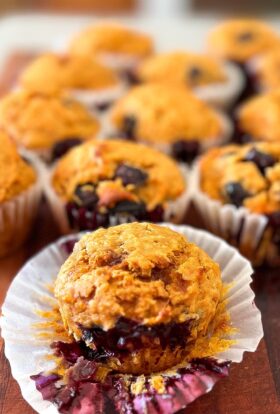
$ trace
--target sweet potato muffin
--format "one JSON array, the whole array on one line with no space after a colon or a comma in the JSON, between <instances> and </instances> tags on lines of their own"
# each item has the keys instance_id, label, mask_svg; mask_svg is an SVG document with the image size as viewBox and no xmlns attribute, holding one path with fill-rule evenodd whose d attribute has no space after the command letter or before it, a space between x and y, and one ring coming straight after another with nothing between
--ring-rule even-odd
<instances>
[{"instance_id":1,"label":"sweet potato muffin","mask_svg":"<svg viewBox=\"0 0 280 414\"><path fill-rule=\"evenodd\" d=\"M153 52L153 42L150 36L128 28L114 24L105 23L86 28L74 37L70 45L70 53L89 56L98 57L105 63L112 67L129 68L141 59L147 56Z\"/></svg>"},{"instance_id":2,"label":"sweet potato muffin","mask_svg":"<svg viewBox=\"0 0 280 414\"><path fill-rule=\"evenodd\" d=\"M209 47L212 52L221 57L227 59L243 64L271 48L279 44L279 36L274 30L261 21L250 19L236 19L223 22L214 29L210 34L208 40Z\"/></svg>"},{"instance_id":3,"label":"sweet potato muffin","mask_svg":"<svg viewBox=\"0 0 280 414\"><path fill-rule=\"evenodd\" d=\"M62 266L55 283L55 295L59 303L59 308L66 330L78 340L82 340L94 350L102 352L111 358L110 364L116 371L137 374L148 373L164 370L183 361L198 335L206 335L222 296L222 285L220 268L208 255L195 245L187 241L184 236L167 228L147 223L131 223L104 229L85 235L76 245L73 252Z\"/></svg>"},{"instance_id":4,"label":"sweet potato muffin","mask_svg":"<svg viewBox=\"0 0 280 414\"><path fill-rule=\"evenodd\" d=\"M56 157L61 155L72 146L78 144L87 139L96 135L99 130L99 122L88 111L85 107L67 96L48 96L36 93L21 91L7 94L0 102L0 127L8 133L20 147L24 147L34 151L47 158Z\"/></svg>"},{"instance_id":5,"label":"sweet potato muffin","mask_svg":"<svg viewBox=\"0 0 280 414\"><path fill-rule=\"evenodd\" d=\"M110 140L102 141L92 140L71 151L58 162L53 172L51 180L51 186L68 216L68 221L72 229L81 230L89 229L93 230L101 226L106 227L117 224L134 221L152 221L157 222L166 220L177 221L185 212L184 198L186 187L185 181L181 171L174 161L167 156L153 149L139 144L127 142L120 140ZM53 206L54 213L58 211L57 199Z\"/></svg>"},{"instance_id":6,"label":"sweet potato muffin","mask_svg":"<svg viewBox=\"0 0 280 414\"><path fill-rule=\"evenodd\" d=\"M259 141L280 142L280 89L276 89L271 92L261 95L252 98L246 102L238 109L236 117L237 117L237 122L240 133L245 134L248 140Z\"/></svg>"},{"instance_id":7,"label":"sweet potato muffin","mask_svg":"<svg viewBox=\"0 0 280 414\"><path fill-rule=\"evenodd\" d=\"M116 131L128 139L132 139L152 145L182 161L187 161L191 160L202 150L208 147L219 144L227 139L228 125L223 117L217 112L205 103L183 88L177 85L153 83L138 86L132 89L112 107L111 120Z\"/></svg>"}]
</instances>

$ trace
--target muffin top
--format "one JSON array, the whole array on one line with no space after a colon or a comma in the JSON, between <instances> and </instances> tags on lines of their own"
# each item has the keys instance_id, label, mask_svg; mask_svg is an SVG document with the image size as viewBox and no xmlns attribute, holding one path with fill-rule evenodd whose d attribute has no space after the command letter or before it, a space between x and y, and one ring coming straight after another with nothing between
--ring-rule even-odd
<instances>
[{"instance_id":1,"label":"muffin top","mask_svg":"<svg viewBox=\"0 0 280 414\"><path fill-rule=\"evenodd\" d=\"M17 151L16 145L12 141L1 129L0 132L0 142L1 146L0 157L0 166L1 170L0 183L0 203L7 201L18 195L24 191L34 183L36 179L36 175L32 167L26 162L22 158Z\"/></svg>"},{"instance_id":2,"label":"muffin top","mask_svg":"<svg viewBox=\"0 0 280 414\"><path fill-rule=\"evenodd\" d=\"M208 43L211 50L212 51L219 56L238 62L243 63L256 56L279 44L279 37L274 30L261 21L248 19L238 19L226 21L217 26L210 34Z\"/></svg>"},{"instance_id":3,"label":"muffin top","mask_svg":"<svg viewBox=\"0 0 280 414\"><path fill-rule=\"evenodd\" d=\"M49 96L23 91L7 94L0 102L0 126L20 145L30 149L34 149L51 148L56 142L75 137L82 139L86 139L96 135L99 129L99 123L87 110L84 106L70 98L65 96Z\"/></svg>"},{"instance_id":4,"label":"muffin top","mask_svg":"<svg viewBox=\"0 0 280 414\"><path fill-rule=\"evenodd\" d=\"M116 86L118 82L118 78L114 72L88 56L71 55L58 55L49 53L40 56L29 64L20 77L20 85L26 89L33 92L52 94L69 89L84 89L97 90Z\"/></svg>"},{"instance_id":5,"label":"muffin top","mask_svg":"<svg viewBox=\"0 0 280 414\"><path fill-rule=\"evenodd\" d=\"M242 131L249 134L253 139L271 141L280 141L280 88L266 94L256 96L252 98L240 107L237 113L238 124Z\"/></svg>"},{"instance_id":6,"label":"muffin top","mask_svg":"<svg viewBox=\"0 0 280 414\"><path fill-rule=\"evenodd\" d=\"M124 130L128 123L133 125L133 130L131 132L135 138L141 141L147 142L168 144L179 140L205 140L209 138L214 138L222 134L222 129L221 121L214 109L209 106L178 85L169 85L158 83L140 85L132 89L112 107L112 123L120 130Z\"/></svg>"},{"instance_id":7,"label":"muffin top","mask_svg":"<svg viewBox=\"0 0 280 414\"><path fill-rule=\"evenodd\" d=\"M280 46L271 50L265 53L260 57L256 63L255 73L257 80L258 84L262 90L271 90L280 87Z\"/></svg>"},{"instance_id":8,"label":"muffin top","mask_svg":"<svg viewBox=\"0 0 280 414\"><path fill-rule=\"evenodd\" d=\"M201 189L212 198L220 201L225 204L233 204L238 207L242 206L246 207L252 212L262 214L268 214L280 210L280 144L272 143L260 143L241 146L233 145L212 149L201 158L200 166L201 174Z\"/></svg>"},{"instance_id":9,"label":"muffin top","mask_svg":"<svg viewBox=\"0 0 280 414\"><path fill-rule=\"evenodd\" d=\"M112 24L104 24L100 25L92 26L85 29L75 36L70 45L70 52L76 54L88 55L95 54L120 54L143 57L153 52L153 42L149 36L131 29Z\"/></svg>"},{"instance_id":10,"label":"muffin top","mask_svg":"<svg viewBox=\"0 0 280 414\"><path fill-rule=\"evenodd\" d=\"M181 195L185 188L184 179L180 170L177 165L172 159L158 151L142 145L121 140L109 140L103 141L91 140L86 143L73 149L59 161L54 171L52 182L57 194L65 200L78 200L77 193L77 188L87 190L87 184L94 184L94 191L98 198L98 202L100 206L112 207L118 202L123 200L136 201L142 200L151 209L165 202L176 198Z\"/></svg>"},{"instance_id":11,"label":"muffin top","mask_svg":"<svg viewBox=\"0 0 280 414\"><path fill-rule=\"evenodd\" d=\"M98 230L85 236L76 244L73 252L62 266L55 283L55 295L59 302L60 309L64 322L70 331L79 336L79 326L89 328L95 324L106 330L113 327L121 316L146 325L166 324L170 322L183 322L194 318L197 322L198 330L206 329L215 314L217 305L221 298L222 286L220 268L207 254L195 245L187 241L184 236L165 227L146 223L131 223Z\"/></svg>"},{"instance_id":12,"label":"muffin top","mask_svg":"<svg viewBox=\"0 0 280 414\"><path fill-rule=\"evenodd\" d=\"M209 84L226 82L227 78L222 63L210 56L184 52L175 52L171 53L163 53L146 59L137 67L136 75L140 82L167 82L183 84L190 88L194 88L200 86L204 86Z\"/></svg>"}]
</instances>

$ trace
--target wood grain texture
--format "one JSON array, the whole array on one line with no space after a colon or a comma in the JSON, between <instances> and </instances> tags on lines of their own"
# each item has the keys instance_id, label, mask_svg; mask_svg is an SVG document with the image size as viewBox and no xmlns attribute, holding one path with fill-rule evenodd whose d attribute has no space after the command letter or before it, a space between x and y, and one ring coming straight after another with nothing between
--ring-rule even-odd
<instances>
[{"instance_id":1,"label":"wood grain texture","mask_svg":"<svg viewBox=\"0 0 280 414\"><path fill-rule=\"evenodd\" d=\"M256 301L262 312L265 336L258 349L254 354L246 354L242 364L233 364L229 378L220 381L215 387L213 391L197 400L180 414L200 414L280 414L280 275L279 269L261 269L256 273L253 286L257 296ZM39 214L35 223L31 238L17 253L0 261L0 306L4 298L5 293L15 274L26 260L44 246L58 237L58 231L47 206L43 202ZM0 338L0 414L30 414L35 413L23 399L18 386L11 376L9 364L4 355L3 341ZM10 58L0 79L0 93L6 92L22 68L31 57L18 53ZM201 221L192 207L186 219L187 223L201 228Z\"/></svg>"}]
</instances>

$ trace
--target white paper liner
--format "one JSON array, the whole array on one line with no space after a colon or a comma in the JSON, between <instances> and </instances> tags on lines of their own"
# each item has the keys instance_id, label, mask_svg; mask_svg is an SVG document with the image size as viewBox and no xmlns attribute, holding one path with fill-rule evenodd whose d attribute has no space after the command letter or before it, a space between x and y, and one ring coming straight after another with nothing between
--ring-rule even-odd
<instances>
[{"instance_id":1,"label":"white paper liner","mask_svg":"<svg viewBox=\"0 0 280 414\"><path fill-rule=\"evenodd\" d=\"M42 171L40 161L30 153L26 151L21 151L21 155L32 165L36 173L36 182L33 184L26 190L10 200L0 204L0 257L3 257L11 253L24 243L28 236L32 228L33 222L37 213L42 192L42 184L41 179Z\"/></svg>"},{"instance_id":2,"label":"white paper liner","mask_svg":"<svg viewBox=\"0 0 280 414\"><path fill-rule=\"evenodd\" d=\"M99 53L98 55L98 59L105 65L113 69L118 70L130 70L136 67L139 63L145 57L140 57L135 55L131 55L116 53Z\"/></svg>"},{"instance_id":3,"label":"white paper liner","mask_svg":"<svg viewBox=\"0 0 280 414\"><path fill-rule=\"evenodd\" d=\"M205 86L201 86L194 89L194 94L201 99L209 103L219 107L223 109L228 109L238 97L242 91L245 85L245 80L244 76L242 72L238 67L238 66L232 63L224 63L224 68L227 79L227 81L225 82L216 83Z\"/></svg>"},{"instance_id":4,"label":"white paper liner","mask_svg":"<svg viewBox=\"0 0 280 414\"><path fill-rule=\"evenodd\" d=\"M194 166L191 175L190 183L193 202L203 218L206 225L212 232L229 241L237 244L240 251L254 261L260 259L253 257L256 251L268 222L267 216L250 212L247 208L243 207L238 208L231 204L222 204L220 201L212 199L200 189L200 182L199 159Z\"/></svg>"},{"instance_id":5,"label":"white paper liner","mask_svg":"<svg viewBox=\"0 0 280 414\"><path fill-rule=\"evenodd\" d=\"M62 234L67 234L72 233L75 231L70 227L65 207L65 203L63 199L57 195L52 185L52 177L55 166L54 168L45 169L43 175L43 183L44 193L50 206L53 215L59 227ZM189 190L188 177L189 173L188 168L183 165L180 165L180 169L185 179L186 185L186 190L176 199L172 201L167 202L165 207L164 216L164 221L169 221L175 224L180 224L183 220L189 206L191 198L191 194Z\"/></svg>"},{"instance_id":6,"label":"white paper liner","mask_svg":"<svg viewBox=\"0 0 280 414\"><path fill-rule=\"evenodd\" d=\"M39 342L33 324L42 320L35 312L39 310L48 310L51 306L45 298L52 299L52 295L46 286L52 283L67 255L63 246L64 241L76 239L78 235L71 235L60 239L55 243L46 248L33 258L23 267L15 278L11 285L2 309L3 315L1 319L2 335L5 341L5 353L11 365L12 374L19 384L23 396L30 405L40 414L52 414L57 413L57 409L48 401L43 401L40 392L36 390L34 381L30 380L30 375L51 369L55 363L45 358L51 353L48 342ZM254 294L250 287L252 270L250 263L244 258L236 250L220 239L206 232L186 226L179 226L163 224L183 234L190 240L206 251L221 266L223 283L233 283L232 287L228 293L228 303L227 307L231 317L232 324L238 331L232 336L237 342L229 349L215 357L241 363L245 351L254 352L263 336L263 332L260 313L254 303Z\"/></svg>"}]
</instances>

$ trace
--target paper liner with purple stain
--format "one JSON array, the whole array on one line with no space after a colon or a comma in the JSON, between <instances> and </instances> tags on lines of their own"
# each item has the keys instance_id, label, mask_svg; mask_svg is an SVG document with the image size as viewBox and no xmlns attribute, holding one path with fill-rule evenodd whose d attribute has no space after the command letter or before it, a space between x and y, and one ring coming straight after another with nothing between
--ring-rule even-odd
<instances>
[{"instance_id":1,"label":"paper liner with purple stain","mask_svg":"<svg viewBox=\"0 0 280 414\"><path fill-rule=\"evenodd\" d=\"M185 367L177 369L174 373L162 374L164 386L164 390L160 392L154 389L151 383L151 376L146 376L143 381L145 390L136 394L132 392L132 386L137 380L137 376L129 376L108 374L104 381L100 382L96 376L100 363L99 354L92 358L89 350L80 342L67 343L59 342L53 345L56 355L61 354L68 366L68 380L67 384L61 382L61 376L54 374L47 375L42 373L30 377L35 381L37 390L41 393L44 400L51 401L57 408L60 413L75 414L97 413L110 414L118 413L129 414L172 414L185 407L200 396L210 391L217 381L229 374L230 361L219 361L213 358L195 359Z\"/></svg>"}]
</instances>

